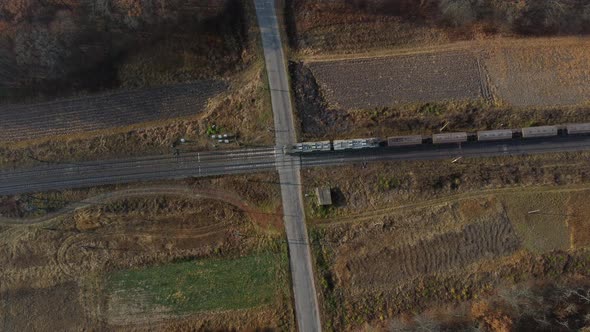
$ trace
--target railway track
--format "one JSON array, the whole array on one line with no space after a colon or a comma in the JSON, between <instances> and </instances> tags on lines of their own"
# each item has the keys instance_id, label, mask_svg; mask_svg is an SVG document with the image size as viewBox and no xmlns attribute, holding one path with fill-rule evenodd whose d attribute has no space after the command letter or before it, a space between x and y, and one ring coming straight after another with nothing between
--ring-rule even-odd
<instances>
[{"instance_id":1,"label":"railway track","mask_svg":"<svg viewBox=\"0 0 590 332\"><path fill-rule=\"evenodd\" d=\"M124 160L99 161L70 164L55 164L23 170L9 170L0 172L0 195L4 195L97 186L103 185L193 177L203 177L280 170L292 168L292 162L278 157L283 154L282 149L270 147L220 152L192 152L177 156L170 155L142 157ZM459 157L471 158L585 151L590 150L590 136L562 136L558 137L491 142L473 142L458 144L432 145L392 148L380 148L337 152L333 151L298 155L302 168L336 166L346 164L361 164L388 161L455 159Z\"/></svg>"},{"instance_id":2,"label":"railway track","mask_svg":"<svg viewBox=\"0 0 590 332\"><path fill-rule=\"evenodd\" d=\"M220 152L189 153L179 156L168 155L144 157L125 160L115 160L100 162L93 162L70 164L52 164L25 170L0 171L0 194L7 194L103 185L139 181L168 179L229 174L245 173L252 171L274 170L275 166L275 148L261 148L235 151Z\"/></svg>"}]
</instances>

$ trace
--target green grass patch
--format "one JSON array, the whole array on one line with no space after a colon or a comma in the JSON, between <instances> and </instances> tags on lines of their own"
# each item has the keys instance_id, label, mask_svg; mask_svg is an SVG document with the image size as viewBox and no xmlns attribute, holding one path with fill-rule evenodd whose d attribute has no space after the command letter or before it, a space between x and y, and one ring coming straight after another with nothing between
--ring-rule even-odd
<instances>
[{"instance_id":1,"label":"green grass patch","mask_svg":"<svg viewBox=\"0 0 590 332\"><path fill-rule=\"evenodd\" d=\"M224 259L216 258L186 261L139 269L124 270L113 273L107 281L107 288L111 296L115 296L124 303L133 303L141 299L140 307L148 311L154 308L164 308L172 313L181 314L204 311L245 309L274 303L277 299L280 281L279 275L283 256L279 254L261 253L232 259Z\"/></svg>"}]
</instances>

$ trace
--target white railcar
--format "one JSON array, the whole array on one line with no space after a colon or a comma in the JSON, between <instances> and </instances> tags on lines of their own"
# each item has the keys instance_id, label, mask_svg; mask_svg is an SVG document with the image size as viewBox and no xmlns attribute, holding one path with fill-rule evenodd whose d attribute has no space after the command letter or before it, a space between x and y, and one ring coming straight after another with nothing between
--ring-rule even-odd
<instances>
[{"instance_id":1,"label":"white railcar","mask_svg":"<svg viewBox=\"0 0 590 332\"><path fill-rule=\"evenodd\" d=\"M566 127L568 135L589 134L590 134L590 123L582 123L578 124L570 124L566 125Z\"/></svg>"},{"instance_id":2,"label":"white railcar","mask_svg":"<svg viewBox=\"0 0 590 332\"><path fill-rule=\"evenodd\" d=\"M362 139L338 140L333 140L333 147L335 151L345 150L352 149L358 149L371 148L378 147L380 140L377 138L366 138Z\"/></svg>"},{"instance_id":3,"label":"white railcar","mask_svg":"<svg viewBox=\"0 0 590 332\"><path fill-rule=\"evenodd\" d=\"M294 147L294 152L301 153L306 153L324 151L331 151L331 142L329 141L322 141L320 142L309 142L297 143Z\"/></svg>"}]
</instances>

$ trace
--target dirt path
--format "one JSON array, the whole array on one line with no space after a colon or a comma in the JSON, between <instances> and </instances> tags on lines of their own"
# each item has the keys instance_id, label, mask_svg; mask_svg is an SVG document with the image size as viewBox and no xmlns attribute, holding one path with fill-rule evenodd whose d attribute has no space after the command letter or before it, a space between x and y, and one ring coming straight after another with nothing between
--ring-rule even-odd
<instances>
[{"instance_id":1,"label":"dirt path","mask_svg":"<svg viewBox=\"0 0 590 332\"><path fill-rule=\"evenodd\" d=\"M77 210L87 208L93 205L100 204L113 200L134 197L157 196L165 195L187 197L198 199L209 199L222 201L232 205L245 212L252 221L260 221L262 219L264 223L269 222L265 216L269 216L272 220L274 216L270 214L265 214L252 208L250 204L235 194L227 191L213 189L209 188L199 189L192 188L188 186L151 186L147 187L128 189L102 194L71 204L60 210L41 217L33 218L0 218L0 225L27 225L38 224L50 221L58 217L73 213Z\"/></svg>"},{"instance_id":2,"label":"dirt path","mask_svg":"<svg viewBox=\"0 0 590 332\"><path fill-rule=\"evenodd\" d=\"M497 38L482 40L478 40L464 41L440 45L426 46L419 46L401 47L390 49L372 50L369 52L358 53L334 54L296 55L295 60L302 61L308 63L340 61L349 60L368 59L383 58L406 55L417 55L431 53L465 51L480 52L485 49L503 47L529 47L553 45L556 46L570 46L578 44L582 42L590 42L590 37L555 37L553 38Z\"/></svg>"},{"instance_id":3,"label":"dirt path","mask_svg":"<svg viewBox=\"0 0 590 332\"><path fill-rule=\"evenodd\" d=\"M485 190L477 192L470 192L454 195L446 196L442 198L434 199L410 204L378 209L374 209L364 213L356 214L343 217L336 217L328 219L316 219L311 221L322 227L329 227L354 222L361 222L370 220L379 217L389 215L395 212L426 207L436 205L441 205L447 203L483 197L496 194L513 194L521 192L526 189L526 193L530 194L535 193L554 193L577 192L590 190L590 185L586 184L584 185L570 186L561 188L549 187L523 188L508 188Z\"/></svg>"}]
</instances>

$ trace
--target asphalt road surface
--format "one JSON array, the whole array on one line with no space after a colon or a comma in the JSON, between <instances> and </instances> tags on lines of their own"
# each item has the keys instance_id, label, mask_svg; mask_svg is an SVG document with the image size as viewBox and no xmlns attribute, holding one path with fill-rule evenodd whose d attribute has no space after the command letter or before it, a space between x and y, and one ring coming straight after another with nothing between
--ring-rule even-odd
<instances>
[{"instance_id":1,"label":"asphalt road surface","mask_svg":"<svg viewBox=\"0 0 590 332\"><path fill-rule=\"evenodd\" d=\"M296 318L298 330L304 332L321 330L320 316L315 285L310 249L306 227L301 188L300 167L300 159L287 155L277 155L277 165L281 186L282 201L286 234L289 245L290 264L294 297ZM275 143L277 147L290 146L296 143L296 133L293 114L287 68L285 61L275 7L275 0L256 0L255 5L262 41L271 97L275 130Z\"/></svg>"}]
</instances>

